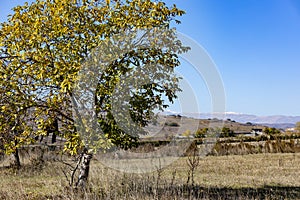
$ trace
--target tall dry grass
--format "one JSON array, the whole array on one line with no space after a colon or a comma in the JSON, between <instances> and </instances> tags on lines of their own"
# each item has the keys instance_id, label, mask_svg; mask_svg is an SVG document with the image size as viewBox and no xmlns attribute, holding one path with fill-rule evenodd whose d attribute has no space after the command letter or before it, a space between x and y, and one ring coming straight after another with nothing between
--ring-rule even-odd
<instances>
[{"instance_id":1,"label":"tall dry grass","mask_svg":"<svg viewBox=\"0 0 300 200\"><path fill-rule=\"evenodd\" d=\"M71 200L84 199L140 199L144 200L153 199L300 199L300 153L279 153L277 154L260 154L217 156L210 156L199 159L199 165L193 175L193 184L187 184L189 167L187 163L188 158L184 157L180 158L169 166L164 168L158 165L157 171L153 172L138 174L132 173L123 173L107 167L99 161L95 160L92 161L88 188L84 191L73 189L68 186L68 180L64 177L63 170L67 167L58 158L54 159L48 154L43 155L43 161L37 156L27 157L27 163L19 170L12 168L6 167L4 161L0 170L0 199L67 199ZM69 159L65 157L62 159Z\"/></svg>"}]
</instances>

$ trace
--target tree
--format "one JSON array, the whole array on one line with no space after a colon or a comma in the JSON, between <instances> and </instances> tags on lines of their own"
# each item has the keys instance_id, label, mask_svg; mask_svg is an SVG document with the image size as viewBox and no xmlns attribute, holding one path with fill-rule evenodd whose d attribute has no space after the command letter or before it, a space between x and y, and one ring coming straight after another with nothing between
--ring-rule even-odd
<instances>
[{"instance_id":1,"label":"tree","mask_svg":"<svg viewBox=\"0 0 300 200\"><path fill-rule=\"evenodd\" d=\"M234 131L227 127L223 127L220 134L220 137L234 137Z\"/></svg>"},{"instance_id":2,"label":"tree","mask_svg":"<svg viewBox=\"0 0 300 200\"><path fill-rule=\"evenodd\" d=\"M149 123L154 114L153 110L158 109L162 110L168 106L165 97L171 102L176 98L176 93L181 90L178 85L179 78L173 72L175 67L181 65L177 55L188 50L176 37L175 30L169 27L172 21L179 22L175 17L185 13L174 5L168 8L164 2L146 0L106 1L96 0L38 0L30 5L19 6L14 8L14 14L5 22L0 25L0 75L1 103L0 134L4 138L5 148L14 150L21 145L34 142L33 137L47 134L47 128L57 120L60 125L59 135L66 139L64 150L74 155L81 152L82 163L80 175L76 185L84 185L87 179L90 160L93 152L116 145L122 148L129 148L138 138L137 131ZM89 92L89 77L96 69L93 80L96 84L92 113L95 120L100 129L94 129L94 124L81 115L80 110L84 104L84 92ZM91 70L84 72L84 63L94 65ZM116 57L112 53L115 48L124 50ZM143 30L143 35L136 39L140 32L130 33L137 29ZM127 36L122 40L116 39L120 34ZM12 126L19 132L15 136L12 132ZM125 129L129 127L134 133L129 134ZM101 60L95 61L101 50ZM107 47L105 51L98 47L103 45ZM130 114L122 112L125 107ZM128 123L133 125L121 126ZM73 116L74 110L77 115ZM150 82L145 80L151 78Z\"/></svg>"},{"instance_id":3,"label":"tree","mask_svg":"<svg viewBox=\"0 0 300 200\"><path fill-rule=\"evenodd\" d=\"M298 132L300 132L300 122L297 122L295 126L295 130Z\"/></svg>"},{"instance_id":4,"label":"tree","mask_svg":"<svg viewBox=\"0 0 300 200\"><path fill-rule=\"evenodd\" d=\"M18 149L21 145L30 144L33 142L33 138L31 137L32 127L30 123L25 119L28 119L28 112L21 109L17 103L16 105L13 98L17 96L10 91L12 90L7 90L6 93L2 92L0 101L1 103L0 121L1 121L0 131L1 135L0 134L0 139L2 146L0 151L4 151L7 154L13 154L15 160L14 165L18 168L22 167L21 166L19 155L19 151ZM6 90L5 85L1 85L1 89Z\"/></svg>"},{"instance_id":5,"label":"tree","mask_svg":"<svg viewBox=\"0 0 300 200\"><path fill-rule=\"evenodd\" d=\"M201 128L203 129L198 129L195 134L195 138L205 138L209 130L208 128Z\"/></svg>"},{"instance_id":6,"label":"tree","mask_svg":"<svg viewBox=\"0 0 300 200\"><path fill-rule=\"evenodd\" d=\"M280 132L281 131L273 127L272 128L270 127L265 127L263 131L265 134L270 135L279 134Z\"/></svg>"}]
</instances>

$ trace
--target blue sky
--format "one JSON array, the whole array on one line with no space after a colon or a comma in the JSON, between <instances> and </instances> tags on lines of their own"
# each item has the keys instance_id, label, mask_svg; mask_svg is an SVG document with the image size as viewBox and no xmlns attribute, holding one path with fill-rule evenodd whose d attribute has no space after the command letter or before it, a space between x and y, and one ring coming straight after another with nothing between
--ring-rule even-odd
<instances>
[{"instance_id":1,"label":"blue sky","mask_svg":"<svg viewBox=\"0 0 300 200\"><path fill-rule=\"evenodd\" d=\"M181 32L192 38L198 43L204 47L215 63L223 80L226 97L226 111L262 115L300 115L300 18L300 0L180 0L167 0L168 5L174 3L180 8L188 13L180 18L182 24L178 25L177 29ZM185 62L179 70L191 83L197 97L200 103L201 112L207 112L211 109L209 91L205 91L205 83L199 83L189 70L188 64ZM26 1L20 0L1 0L0 11L0 22L5 21L7 14L11 13L10 9L15 5L22 4Z\"/></svg>"},{"instance_id":2,"label":"blue sky","mask_svg":"<svg viewBox=\"0 0 300 200\"><path fill-rule=\"evenodd\" d=\"M279 114L288 115L300 115L300 21L300 0L199 0L187 1L176 0L167 2L175 3L179 7L186 10L187 14L182 19L182 24L178 26L178 30L188 35L193 38L206 49L216 64L223 80L226 96L226 110L235 112L262 115L275 115Z\"/></svg>"}]
</instances>

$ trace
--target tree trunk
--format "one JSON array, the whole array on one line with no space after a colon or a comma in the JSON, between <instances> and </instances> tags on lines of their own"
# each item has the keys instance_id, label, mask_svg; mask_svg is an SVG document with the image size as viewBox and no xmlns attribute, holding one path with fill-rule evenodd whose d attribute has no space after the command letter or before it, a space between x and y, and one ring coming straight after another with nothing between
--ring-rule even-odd
<instances>
[{"instance_id":1,"label":"tree trunk","mask_svg":"<svg viewBox=\"0 0 300 200\"><path fill-rule=\"evenodd\" d=\"M56 141L56 133L54 132L53 131L52 136L51 142L53 145Z\"/></svg>"},{"instance_id":2,"label":"tree trunk","mask_svg":"<svg viewBox=\"0 0 300 200\"><path fill-rule=\"evenodd\" d=\"M51 139L52 144L56 142L56 134L57 134L59 129L58 126L58 121L56 118L53 123L52 140Z\"/></svg>"},{"instance_id":3,"label":"tree trunk","mask_svg":"<svg viewBox=\"0 0 300 200\"><path fill-rule=\"evenodd\" d=\"M87 150L88 149L85 149L82 154L81 159L81 164L80 166L78 180L76 184L76 187L83 188L85 188L87 183L88 179L89 172L90 162L92 158L92 154L89 154Z\"/></svg>"},{"instance_id":4,"label":"tree trunk","mask_svg":"<svg viewBox=\"0 0 300 200\"><path fill-rule=\"evenodd\" d=\"M19 151L17 147L15 151L13 154L15 160L14 161L14 165L19 169L21 166L19 154Z\"/></svg>"}]
</instances>

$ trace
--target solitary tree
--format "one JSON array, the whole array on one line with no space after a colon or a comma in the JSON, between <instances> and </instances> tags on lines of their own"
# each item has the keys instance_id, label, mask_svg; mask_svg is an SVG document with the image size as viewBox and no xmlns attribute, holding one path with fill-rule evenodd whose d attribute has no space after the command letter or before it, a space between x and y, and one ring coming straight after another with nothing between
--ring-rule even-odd
<instances>
[{"instance_id":1,"label":"solitary tree","mask_svg":"<svg viewBox=\"0 0 300 200\"><path fill-rule=\"evenodd\" d=\"M60 125L59 131L60 136L66 139L65 150L73 154L81 153L82 164L77 186L84 186L87 180L90 160L93 152L116 145L122 148L129 148L138 138L138 131L148 124L154 114L153 109L163 109L168 106L165 97L171 102L176 98L176 92L180 91L178 84L179 78L173 74L174 67L181 65L177 55L188 50L176 37L175 30L171 28L171 21L179 22L175 17L185 13L174 5L168 8L164 2L147 0L106 1L100 0L38 0L30 5L26 4L14 8L14 14L5 22L0 25L0 88L1 92L0 129L1 138L5 138L5 148L13 152L21 145L33 142L32 138L39 135L47 135L46 129L57 120ZM89 93L89 76L96 85L92 95L93 99L92 105L92 121L87 120L86 116L82 116L82 109L85 105L85 92ZM93 66L86 71L85 65ZM101 128L94 128L94 122ZM134 33L137 29L143 31ZM120 34L125 37L120 40ZM116 48L118 53L114 54Z\"/></svg>"},{"instance_id":2,"label":"solitary tree","mask_svg":"<svg viewBox=\"0 0 300 200\"><path fill-rule=\"evenodd\" d=\"M203 129L198 129L195 134L195 138L205 138L209 130L208 128L201 128Z\"/></svg>"},{"instance_id":3,"label":"solitary tree","mask_svg":"<svg viewBox=\"0 0 300 200\"><path fill-rule=\"evenodd\" d=\"M220 137L234 137L234 131L227 127L223 127L221 133L220 132Z\"/></svg>"},{"instance_id":4,"label":"solitary tree","mask_svg":"<svg viewBox=\"0 0 300 200\"><path fill-rule=\"evenodd\" d=\"M265 134L272 135L279 134L280 132L281 131L273 127L272 128L270 127L265 127L263 131Z\"/></svg>"},{"instance_id":5,"label":"solitary tree","mask_svg":"<svg viewBox=\"0 0 300 200\"><path fill-rule=\"evenodd\" d=\"M300 132L300 122L297 122L295 126L295 130L298 132Z\"/></svg>"}]
</instances>

